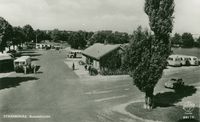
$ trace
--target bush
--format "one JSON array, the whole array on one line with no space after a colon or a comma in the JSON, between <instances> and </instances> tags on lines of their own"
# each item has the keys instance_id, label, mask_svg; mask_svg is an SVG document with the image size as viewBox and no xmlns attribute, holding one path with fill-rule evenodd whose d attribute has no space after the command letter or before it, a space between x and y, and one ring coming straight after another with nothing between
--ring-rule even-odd
<instances>
[{"instance_id":1,"label":"bush","mask_svg":"<svg viewBox=\"0 0 200 122\"><path fill-rule=\"evenodd\" d=\"M91 67L90 71L89 69L90 75L98 75L98 70L96 68L92 67Z\"/></svg>"},{"instance_id":2,"label":"bush","mask_svg":"<svg viewBox=\"0 0 200 122\"><path fill-rule=\"evenodd\" d=\"M101 70L100 73L102 75L126 75L129 73L127 71L119 69L114 69L116 70Z\"/></svg>"}]
</instances>

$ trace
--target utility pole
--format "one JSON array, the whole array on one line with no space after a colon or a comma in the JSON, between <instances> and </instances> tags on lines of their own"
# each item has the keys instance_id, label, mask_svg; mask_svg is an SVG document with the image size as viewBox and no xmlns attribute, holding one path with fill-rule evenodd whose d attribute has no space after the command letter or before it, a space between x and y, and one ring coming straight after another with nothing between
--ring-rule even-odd
<instances>
[{"instance_id":1,"label":"utility pole","mask_svg":"<svg viewBox=\"0 0 200 122\"><path fill-rule=\"evenodd\" d=\"M36 35L36 49L37 47L37 33Z\"/></svg>"}]
</instances>

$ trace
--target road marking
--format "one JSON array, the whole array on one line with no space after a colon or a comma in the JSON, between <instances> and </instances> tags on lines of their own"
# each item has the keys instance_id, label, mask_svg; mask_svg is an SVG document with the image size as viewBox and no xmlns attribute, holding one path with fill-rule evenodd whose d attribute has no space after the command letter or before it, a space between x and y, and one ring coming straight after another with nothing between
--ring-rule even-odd
<instances>
[{"instance_id":1,"label":"road marking","mask_svg":"<svg viewBox=\"0 0 200 122\"><path fill-rule=\"evenodd\" d=\"M87 94L96 94L109 93L113 91L111 90L109 91L95 91L84 93Z\"/></svg>"},{"instance_id":2,"label":"road marking","mask_svg":"<svg viewBox=\"0 0 200 122\"><path fill-rule=\"evenodd\" d=\"M115 99L125 97L128 95L123 95L121 96L117 96L106 98L94 100L94 102L99 102L107 100Z\"/></svg>"}]
</instances>

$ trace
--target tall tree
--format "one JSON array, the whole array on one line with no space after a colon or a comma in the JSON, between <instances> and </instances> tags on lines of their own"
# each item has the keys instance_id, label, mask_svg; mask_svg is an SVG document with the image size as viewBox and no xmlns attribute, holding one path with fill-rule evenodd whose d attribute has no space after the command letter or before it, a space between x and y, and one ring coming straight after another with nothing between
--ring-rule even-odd
<instances>
[{"instance_id":1,"label":"tall tree","mask_svg":"<svg viewBox=\"0 0 200 122\"><path fill-rule=\"evenodd\" d=\"M25 37L26 39L25 34L22 28L18 26L19 27L13 27L13 45L18 45L24 43Z\"/></svg>"},{"instance_id":2,"label":"tall tree","mask_svg":"<svg viewBox=\"0 0 200 122\"><path fill-rule=\"evenodd\" d=\"M196 42L196 47L200 47L200 35Z\"/></svg>"},{"instance_id":3,"label":"tall tree","mask_svg":"<svg viewBox=\"0 0 200 122\"><path fill-rule=\"evenodd\" d=\"M59 41L61 37L61 33L58 29L54 29L52 33L51 32L51 37L54 42L58 42Z\"/></svg>"},{"instance_id":4,"label":"tall tree","mask_svg":"<svg viewBox=\"0 0 200 122\"><path fill-rule=\"evenodd\" d=\"M28 24L24 26L23 29L24 33L26 37L26 42L31 42L33 39L34 41L36 37L33 29L31 26L31 25Z\"/></svg>"},{"instance_id":5,"label":"tall tree","mask_svg":"<svg viewBox=\"0 0 200 122\"><path fill-rule=\"evenodd\" d=\"M142 31L142 27L139 27L137 31L134 32L133 40L130 44L130 48L132 48L133 52L129 52L130 57L129 59L130 61L129 65L133 68L131 68L133 79L134 84L139 88L139 90L145 93L145 101L144 108L146 108L150 109L153 107L154 95L153 96L154 88L161 77L164 69L167 65L167 59L170 53L169 38L173 28L173 17L174 9L175 3L174 5L174 0L145 0L145 5L144 10L147 15L148 15L149 19L149 23L150 27L154 34L154 36L153 36L147 31Z\"/></svg>"},{"instance_id":6,"label":"tall tree","mask_svg":"<svg viewBox=\"0 0 200 122\"><path fill-rule=\"evenodd\" d=\"M6 46L8 45L6 44L10 44L11 40L12 41L13 29L11 25L8 23L10 22L8 22L2 17L0 17L0 50L3 54L3 50L4 51Z\"/></svg>"},{"instance_id":7,"label":"tall tree","mask_svg":"<svg viewBox=\"0 0 200 122\"><path fill-rule=\"evenodd\" d=\"M176 33L175 32L174 37L173 35L171 42L172 40L171 44L174 45L181 45L182 43L182 38L180 34Z\"/></svg>"},{"instance_id":8,"label":"tall tree","mask_svg":"<svg viewBox=\"0 0 200 122\"><path fill-rule=\"evenodd\" d=\"M183 33L182 36L182 40L184 47L193 47L194 43L194 39L191 33Z\"/></svg>"}]
</instances>

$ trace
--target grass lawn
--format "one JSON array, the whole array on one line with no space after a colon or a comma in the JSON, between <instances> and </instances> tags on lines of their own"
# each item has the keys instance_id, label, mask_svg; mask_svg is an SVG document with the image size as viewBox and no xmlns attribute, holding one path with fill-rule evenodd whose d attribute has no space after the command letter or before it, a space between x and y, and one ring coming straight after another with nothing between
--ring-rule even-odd
<instances>
[{"instance_id":1,"label":"grass lawn","mask_svg":"<svg viewBox=\"0 0 200 122\"><path fill-rule=\"evenodd\" d=\"M174 105L167 107L157 107L151 110L144 109L143 106L144 103L142 102L137 102L129 105L125 108L126 110L127 111L139 117L144 119L157 121L172 122L176 122L180 121L181 122L183 121L188 122L192 121L196 122L200 121L199 116L199 108L197 107L195 107L191 114L185 114L185 111L183 110L183 106L172 106ZM194 117L193 121L185 118L183 117L190 117L190 118Z\"/></svg>"},{"instance_id":2,"label":"grass lawn","mask_svg":"<svg viewBox=\"0 0 200 122\"><path fill-rule=\"evenodd\" d=\"M195 120L200 121L199 114L200 113L198 104L195 106L193 111L191 113L193 114L186 114L184 109L183 108L183 104L176 104L180 102L181 102L183 98L188 97L190 97L196 93L197 95L197 90L194 86L190 86L186 85L178 89L175 89L175 91L170 91L161 93L157 93L154 97L155 104L155 108L151 110L144 109L143 106L144 103L143 102L139 102L130 104L125 108L128 112L137 116L144 119L151 120L168 122L172 122L183 121L189 122L192 120L185 120L188 118L192 119L191 118ZM193 103L195 99L190 98L189 102L190 101L193 101Z\"/></svg>"}]
</instances>

